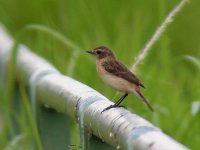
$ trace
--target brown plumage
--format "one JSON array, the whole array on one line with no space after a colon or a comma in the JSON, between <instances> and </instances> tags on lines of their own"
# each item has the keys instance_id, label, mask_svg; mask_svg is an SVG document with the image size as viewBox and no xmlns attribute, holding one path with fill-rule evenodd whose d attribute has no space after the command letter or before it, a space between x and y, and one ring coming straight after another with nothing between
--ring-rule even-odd
<instances>
[{"instance_id":1,"label":"brown plumage","mask_svg":"<svg viewBox=\"0 0 200 150\"><path fill-rule=\"evenodd\" d=\"M109 59L111 60L105 61L103 62L102 65L105 69L108 72L116 76L124 79L128 81L144 88L144 86L140 81L132 72L127 69L127 67L122 64L114 59Z\"/></svg>"},{"instance_id":2,"label":"brown plumage","mask_svg":"<svg viewBox=\"0 0 200 150\"><path fill-rule=\"evenodd\" d=\"M104 111L105 111L111 108L118 107L125 97L128 96L128 93L133 93L137 96L142 100L143 100L148 107L153 111L153 109L146 98L144 97L140 91L140 87L143 87L144 89L144 86L136 76L125 66L118 61L117 60L114 55L112 51L108 48L104 46L100 46L91 51L86 51L89 53L93 55L96 59L97 71L104 82L105 82L115 89L124 93L125 93L115 104L108 107L103 110Z\"/></svg>"}]
</instances>

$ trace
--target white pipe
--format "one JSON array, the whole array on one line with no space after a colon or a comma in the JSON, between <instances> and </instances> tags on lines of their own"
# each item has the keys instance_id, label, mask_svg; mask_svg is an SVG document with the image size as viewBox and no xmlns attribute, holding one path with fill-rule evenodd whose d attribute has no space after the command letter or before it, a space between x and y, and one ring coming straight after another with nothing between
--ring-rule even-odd
<instances>
[{"instance_id":1,"label":"white pipe","mask_svg":"<svg viewBox=\"0 0 200 150\"><path fill-rule=\"evenodd\" d=\"M36 92L36 97L39 102L46 105L50 106L58 111L66 114L75 120L83 120L81 127L86 127L87 131L92 133L100 138L107 143L113 146L117 149L140 150L187 150L188 148L177 142L170 137L164 134L160 129L156 127L146 120L139 116L123 108L111 109L103 113L101 113L102 110L113 103L106 98L102 95L93 89L84 84L69 77L63 75L58 72L53 66L43 59L35 54L28 50L25 46L21 45L18 50L17 61L17 74L23 77L26 84L33 83L32 79L36 77L36 75L40 76L35 84ZM7 52L11 50L12 45L12 41L3 29L4 28L0 28L0 61Z\"/></svg>"}]
</instances>

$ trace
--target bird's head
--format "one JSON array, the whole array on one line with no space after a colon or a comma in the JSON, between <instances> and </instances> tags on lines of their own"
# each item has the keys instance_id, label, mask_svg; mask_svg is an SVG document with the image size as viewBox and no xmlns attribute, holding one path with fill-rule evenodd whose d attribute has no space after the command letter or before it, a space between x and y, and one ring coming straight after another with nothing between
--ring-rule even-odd
<instances>
[{"instance_id":1,"label":"bird's head","mask_svg":"<svg viewBox=\"0 0 200 150\"><path fill-rule=\"evenodd\" d=\"M112 51L108 48L104 46L99 46L101 47L98 47L94 49L91 51L85 51L88 53L92 55L97 59L100 60L101 59L110 57L111 58L115 58L115 57Z\"/></svg>"}]
</instances>

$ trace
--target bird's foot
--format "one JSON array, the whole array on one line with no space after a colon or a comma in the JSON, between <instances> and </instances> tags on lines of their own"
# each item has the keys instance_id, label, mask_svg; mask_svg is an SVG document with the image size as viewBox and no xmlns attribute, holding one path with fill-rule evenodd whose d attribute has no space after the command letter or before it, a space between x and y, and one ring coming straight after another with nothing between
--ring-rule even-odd
<instances>
[{"instance_id":1,"label":"bird's foot","mask_svg":"<svg viewBox=\"0 0 200 150\"><path fill-rule=\"evenodd\" d=\"M105 108L101 113L102 113L112 108L123 107L124 108L126 107L121 105L117 105L113 104L115 105L111 105Z\"/></svg>"}]
</instances>

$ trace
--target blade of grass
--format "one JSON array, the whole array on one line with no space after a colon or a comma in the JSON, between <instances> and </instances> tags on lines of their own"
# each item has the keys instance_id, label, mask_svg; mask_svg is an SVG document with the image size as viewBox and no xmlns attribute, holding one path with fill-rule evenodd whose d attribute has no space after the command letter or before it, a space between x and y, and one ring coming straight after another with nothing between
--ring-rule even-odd
<instances>
[{"instance_id":1,"label":"blade of grass","mask_svg":"<svg viewBox=\"0 0 200 150\"><path fill-rule=\"evenodd\" d=\"M196 57L188 55L185 55L184 58L193 64L200 70L200 59L197 59Z\"/></svg>"},{"instance_id":2,"label":"blade of grass","mask_svg":"<svg viewBox=\"0 0 200 150\"><path fill-rule=\"evenodd\" d=\"M20 135L15 136L8 144L4 150L14 150L19 149L19 145L22 140L26 138L26 135L22 134L18 134Z\"/></svg>"},{"instance_id":3,"label":"blade of grass","mask_svg":"<svg viewBox=\"0 0 200 150\"><path fill-rule=\"evenodd\" d=\"M36 24L33 24L25 26L22 30L35 30L43 32L51 35L57 39L61 42L66 46L68 47L68 46L72 48L73 50L81 52L80 51L81 48L71 40L67 37L56 31L48 27L41 25Z\"/></svg>"},{"instance_id":4,"label":"blade of grass","mask_svg":"<svg viewBox=\"0 0 200 150\"><path fill-rule=\"evenodd\" d=\"M33 135L35 139L35 140L38 150L43 150L43 149L40 137L37 126L36 119L35 121L34 116L31 109L30 103L28 99L27 95L25 91L25 87L21 84L20 83L19 88L22 101L22 103L24 106L25 110L27 113L28 118L30 123L30 127L31 127L33 131Z\"/></svg>"},{"instance_id":5,"label":"blade of grass","mask_svg":"<svg viewBox=\"0 0 200 150\"><path fill-rule=\"evenodd\" d=\"M177 14L189 0L181 0L181 1L169 14L162 23L157 29L150 39L149 40L141 51L139 55L137 57L135 62L132 66L131 69L132 71L136 71L136 68L142 61L147 55L149 51L155 43L161 36L161 34L165 31L168 26L173 20L174 18Z\"/></svg>"}]
</instances>

